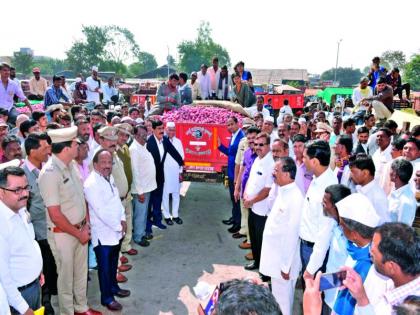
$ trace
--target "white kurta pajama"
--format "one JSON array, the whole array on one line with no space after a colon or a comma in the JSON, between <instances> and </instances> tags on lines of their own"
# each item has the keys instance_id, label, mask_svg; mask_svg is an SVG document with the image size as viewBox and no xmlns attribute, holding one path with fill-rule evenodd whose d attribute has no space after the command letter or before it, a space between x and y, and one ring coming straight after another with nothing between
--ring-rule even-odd
<instances>
[{"instance_id":1,"label":"white kurta pajama","mask_svg":"<svg viewBox=\"0 0 420 315\"><path fill-rule=\"evenodd\" d=\"M278 193L267 219L264 231L260 266L259 270L263 275L271 276L272 286L272 292L281 309L282 315L288 315L292 314L293 306L294 290L301 266L300 253L299 249L300 245L299 234L301 216L304 197L297 185L294 182L285 186L278 186ZM289 280L282 279L281 272L289 274Z\"/></svg>"},{"instance_id":2,"label":"white kurta pajama","mask_svg":"<svg viewBox=\"0 0 420 315\"><path fill-rule=\"evenodd\" d=\"M166 219L170 218L170 214L169 195L172 194L172 217L175 218L179 217L178 213L180 200L180 192L181 184L179 181L179 176L182 171L182 167L167 153L164 165L164 176L165 180L164 184L162 202L164 218ZM178 138L174 137L170 140L180 155L184 160L184 152L183 147L181 142Z\"/></svg>"}]
</instances>

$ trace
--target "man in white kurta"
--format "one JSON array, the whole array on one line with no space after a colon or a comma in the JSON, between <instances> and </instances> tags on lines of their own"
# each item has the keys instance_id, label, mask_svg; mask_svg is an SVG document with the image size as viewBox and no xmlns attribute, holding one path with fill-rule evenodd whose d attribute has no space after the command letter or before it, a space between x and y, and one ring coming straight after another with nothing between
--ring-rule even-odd
<instances>
[{"instance_id":1,"label":"man in white kurta","mask_svg":"<svg viewBox=\"0 0 420 315\"><path fill-rule=\"evenodd\" d=\"M95 102L93 103L98 104L100 103L101 83L100 79L98 77L98 67L94 66L92 68L92 75L86 78L87 92L86 90L87 100L89 102Z\"/></svg>"},{"instance_id":2,"label":"man in white kurta","mask_svg":"<svg viewBox=\"0 0 420 315\"><path fill-rule=\"evenodd\" d=\"M172 220L173 219L177 224L182 224L182 220L179 216L180 190L181 187L180 182L180 175L183 169L170 155L167 155L164 164L164 171L165 181L163 191L163 200L162 198L163 213L165 221L168 225L173 225ZM184 158L184 152L182 142L175 136L176 130L175 123L171 122L168 122L166 128L166 133L169 139L172 143L180 155ZM170 205L169 201L170 193L172 196L172 219L170 213Z\"/></svg>"},{"instance_id":3,"label":"man in white kurta","mask_svg":"<svg viewBox=\"0 0 420 315\"><path fill-rule=\"evenodd\" d=\"M272 288L272 292L278 303L283 315L288 315L292 314L293 306L294 290L301 266L299 247L299 234L300 222L304 197L294 181L296 173L296 166L292 158L286 157L279 160L275 165L273 174L278 192L272 208L268 216L264 230L260 266L260 273L271 277Z\"/></svg>"}]
</instances>

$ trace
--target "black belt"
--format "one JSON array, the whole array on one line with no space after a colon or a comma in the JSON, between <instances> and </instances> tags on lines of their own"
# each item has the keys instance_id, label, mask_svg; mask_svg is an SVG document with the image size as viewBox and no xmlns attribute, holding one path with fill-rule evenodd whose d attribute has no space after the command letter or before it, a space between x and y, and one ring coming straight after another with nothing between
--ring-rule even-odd
<instances>
[{"instance_id":1,"label":"black belt","mask_svg":"<svg viewBox=\"0 0 420 315\"><path fill-rule=\"evenodd\" d=\"M315 243L311 242L301 239L301 243L302 243L309 247L313 248Z\"/></svg>"},{"instance_id":2,"label":"black belt","mask_svg":"<svg viewBox=\"0 0 420 315\"><path fill-rule=\"evenodd\" d=\"M28 284L20 287L18 287L18 291L20 291L20 292L28 288L37 283L38 283L39 279L37 277L35 280Z\"/></svg>"}]
</instances>

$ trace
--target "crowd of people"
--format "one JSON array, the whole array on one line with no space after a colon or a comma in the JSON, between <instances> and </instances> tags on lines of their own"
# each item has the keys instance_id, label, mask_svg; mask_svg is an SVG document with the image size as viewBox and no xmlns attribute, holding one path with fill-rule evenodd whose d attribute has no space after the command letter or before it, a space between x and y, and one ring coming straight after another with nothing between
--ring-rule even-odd
<instances>
[{"instance_id":1,"label":"crowd of people","mask_svg":"<svg viewBox=\"0 0 420 315\"><path fill-rule=\"evenodd\" d=\"M245 270L259 270L262 281L271 283L270 314L292 314L295 288L301 276L304 293L303 314L390 314L420 294L420 242L413 226L420 196L420 125L406 131L391 119L393 95L400 95L401 82L392 74L399 90L388 84L379 63L372 65L373 72L361 80L353 95L355 109L350 117L342 113L315 108L297 118L286 100L276 121L264 104L264 99L254 95L251 73L239 61L230 77L225 66L219 68L218 59L213 57L211 68L204 64L198 73L173 75L157 90L157 104L124 104L106 109L106 102L116 103L118 93L111 78L104 86L98 77L98 67L92 67L92 75L84 80L78 79L73 87L67 87L64 77L54 76L50 87L40 75L40 69L35 67L29 97L25 96L6 63L0 65L1 88L0 93L0 221L4 223L0 232L0 314L31 314L43 304L46 314L54 314L50 295L58 295L59 314L101 314L87 305L88 269L97 269L102 304L112 311L122 310L122 305L115 299L129 297L131 292L119 286L128 279L121 273L131 269L127 256L139 254L132 244L148 247L153 236L153 226L163 230L183 223L179 211L184 155L182 143L176 136L176 122L163 123L155 115L199 99L233 100L247 108L252 119L230 117L226 123L231 139L228 145L219 140L218 149L228 157L227 177L232 208L230 217L223 221L241 249L247 250ZM217 309L218 314L232 314L229 299L242 292L255 293L249 300L268 295L241 282L225 292ZM347 272L342 287L319 292L320 273L332 273L340 270ZM13 105L17 97L30 109L30 114L19 114ZM33 111L28 99L44 101L45 111ZM255 309L256 314L265 314L262 309Z\"/></svg>"}]
</instances>

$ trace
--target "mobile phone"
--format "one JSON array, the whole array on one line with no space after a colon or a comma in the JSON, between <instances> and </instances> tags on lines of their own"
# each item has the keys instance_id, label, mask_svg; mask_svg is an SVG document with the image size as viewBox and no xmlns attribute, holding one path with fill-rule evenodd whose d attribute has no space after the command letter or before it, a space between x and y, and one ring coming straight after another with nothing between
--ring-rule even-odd
<instances>
[{"instance_id":1,"label":"mobile phone","mask_svg":"<svg viewBox=\"0 0 420 315\"><path fill-rule=\"evenodd\" d=\"M346 271L344 270L345 271L340 271L332 273L326 273L321 275L320 282L320 286L319 290L322 291L342 286L343 282L343 281L346 277Z\"/></svg>"}]
</instances>

